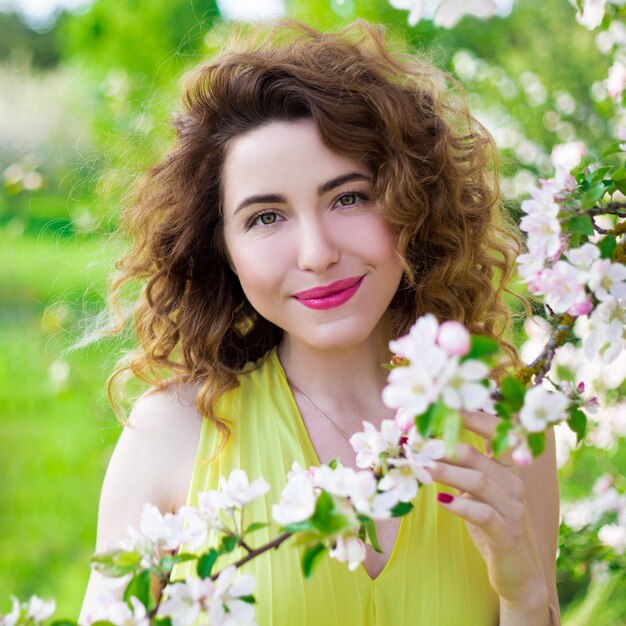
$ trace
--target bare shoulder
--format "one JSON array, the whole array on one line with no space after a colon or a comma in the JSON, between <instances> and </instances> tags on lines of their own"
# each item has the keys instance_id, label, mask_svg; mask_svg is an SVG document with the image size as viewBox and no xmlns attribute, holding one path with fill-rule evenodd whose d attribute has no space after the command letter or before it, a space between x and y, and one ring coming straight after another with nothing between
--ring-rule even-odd
<instances>
[{"instance_id":1,"label":"bare shoulder","mask_svg":"<svg viewBox=\"0 0 626 626\"><path fill-rule=\"evenodd\" d=\"M185 502L194 464L202 419L195 407L195 389L189 386L178 389L173 384L164 389L146 393L138 400L131 413L128 424L122 431L109 463L102 488L99 508L97 550L105 549L108 542L115 542L125 534L129 526L138 526L144 503L155 504L163 512L174 512Z\"/></svg>"}]
</instances>

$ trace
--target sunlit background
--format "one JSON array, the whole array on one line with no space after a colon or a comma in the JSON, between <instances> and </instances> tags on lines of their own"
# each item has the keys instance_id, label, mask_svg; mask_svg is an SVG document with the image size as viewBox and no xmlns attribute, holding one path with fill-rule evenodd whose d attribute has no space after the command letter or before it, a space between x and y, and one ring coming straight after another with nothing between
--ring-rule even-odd
<instances>
[{"instance_id":1,"label":"sunlit background","mask_svg":"<svg viewBox=\"0 0 626 626\"><path fill-rule=\"evenodd\" d=\"M0 0L0 614L8 609L10 593L25 599L33 593L58 600L58 615L76 618L89 573L88 561L94 547L98 496L107 461L120 430L106 398L105 381L130 338L100 341L72 350L94 327L96 314L103 308L107 279L124 244L114 234L120 205L137 175L163 153L171 136L168 119L177 106L181 75L219 47L230 20L291 15L327 29L360 17L387 25L389 32L427 55L463 83L473 111L493 133L500 151L502 194L513 215L530 181L553 172L552 149L555 144L583 142L588 155L601 153L623 122L606 92L610 56L619 46L626 50L626 27L620 22L592 33L574 20L575 8L565 0L501 0L495 17L485 21L467 17L451 30L438 29L431 20L436 2L427 3L426 18L410 28L406 11L395 10L386 0L119 0ZM624 572L593 578L585 559L559 562L559 591L566 625L614 626L626 622L626 586ZM624 418L616 417L610 434L595 450L561 451L561 485L564 499L584 494L602 472L626 473Z\"/></svg>"}]
</instances>

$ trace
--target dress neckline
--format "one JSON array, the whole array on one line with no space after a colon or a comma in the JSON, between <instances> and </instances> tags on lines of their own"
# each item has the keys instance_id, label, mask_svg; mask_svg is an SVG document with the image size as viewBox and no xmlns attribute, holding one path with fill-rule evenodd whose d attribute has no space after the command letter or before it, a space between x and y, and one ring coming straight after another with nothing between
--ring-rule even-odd
<instances>
[{"instance_id":1,"label":"dress neckline","mask_svg":"<svg viewBox=\"0 0 626 626\"><path fill-rule=\"evenodd\" d=\"M322 464L316 451L307 429L303 418L294 396L293 392L288 382L286 374L278 356L277 349L275 346L271 352L270 358L273 365L278 373L283 388L282 390L288 399L292 415L295 416L296 427L300 430L302 437L301 437L308 449L305 453L305 458L312 458L318 467ZM397 559L396 553L400 551L401 540L403 540L410 513L401 517L399 529L391 552L383 568L376 577L372 577L361 562L358 569L367 579L370 583L375 584L379 583Z\"/></svg>"}]
</instances>

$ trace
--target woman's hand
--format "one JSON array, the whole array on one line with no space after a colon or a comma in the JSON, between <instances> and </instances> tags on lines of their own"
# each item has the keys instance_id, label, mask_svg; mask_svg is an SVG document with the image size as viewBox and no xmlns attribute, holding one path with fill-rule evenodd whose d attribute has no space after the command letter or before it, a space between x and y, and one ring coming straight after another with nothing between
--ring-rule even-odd
<instances>
[{"instance_id":1,"label":"woman's hand","mask_svg":"<svg viewBox=\"0 0 626 626\"><path fill-rule=\"evenodd\" d=\"M501 624L549 624L548 605L548 588L533 526L525 499L525 489L517 467L507 452L496 461L489 451L483 454L470 445L460 443L457 448L456 458L445 458L437 462L429 471L436 482L458 489L460 494L438 494L438 500L442 506L464 519L472 540L485 560L491 585L501 598ZM498 421L496 417L482 412L463 412L464 427L489 440Z\"/></svg>"}]
</instances>

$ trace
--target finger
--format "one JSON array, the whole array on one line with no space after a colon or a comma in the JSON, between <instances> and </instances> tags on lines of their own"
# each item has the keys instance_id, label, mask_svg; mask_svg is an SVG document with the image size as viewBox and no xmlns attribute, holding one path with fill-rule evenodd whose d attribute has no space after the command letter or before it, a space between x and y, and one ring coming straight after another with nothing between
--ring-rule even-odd
<instances>
[{"instance_id":1,"label":"finger","mask_svg":"<svg viewBox=\"0 0 626 626\"><path fill-rule=\"evenodd\" d=\"M507 533L507 526L503 517L492 507L482 502L463 497L456 497L450 494L444 493L438 493L437 498L439 504L467 521L481 528L494 543L499 543L506 539Z\"/></svg>"},{"instance_id":2,"label":"finger","mask_svg":"<svg viewBox=\"0 0 626 626\"><path fill-rule=\"evenodd\" d=\"M481 436L485 439L486 449L488 456L493 458L493 453L491 448L490 439L494 436L496 428L501 420L497 417L491 414L480 411L461 411L462 420L465 428ZM517 467L512 458L512 450L508 449L498 456L497 462L507 467Z\"/></svg>"},{"instance_id":3,"label":"finger","mask_svg":"<svg viewBox=\"0 0 626 626\"><path fill-rule=\"evenodd\" d=\"M464 427L469 430L481 436L486 439L491 439L495 432L496 427L500 420L495 415L480 411L468 411L462 410L461 413Z\"/></svg>"},{"instance_id":4,"label":"finger","mask_svg":"<svg viewBox=\"0 0 626 626\"><path fill-rule=\"evenodd\" d=\"M438 462L454 466L463 467L479 471L489 477L495 482L511 497L521 502L524 498L524 485L519 475L519 468L512 462L502 456L498 461L482 453L470 445L461 443L457 445L455 458L445 457Z\"/></svg>"},{"instance_id":5,"label":"finger","mask_svg":"<svg viewBox=\"0 0 626 626\"><path fill-rule=\"evenodd\" d=\"M478 501L485 503L498 512L504 519L515 522L523 512L523 505L517 498L517 494L510 494L508 489L509 483L500 484L490 476L478 470L453 465L438 461L429 471L435 481L457 489L468 494Z\"/></svg>"},{"instance_id":6,"label":"finger","mask_svg":"<svg viewBox=\"0 0 626 626\"><path fill-rule=\"evenodd\" d=\"M456 453L454 457L443 457L441 461L454 465L466 467L479 470L490 475L495 474L498 480L506 481L508 476L517 474L517 467L511 460L510 465L508 461L502 454L497 460L491 456L484 454L471 445L463 443L459 443L456 447Z\"/></svg>"}]
</instances>

